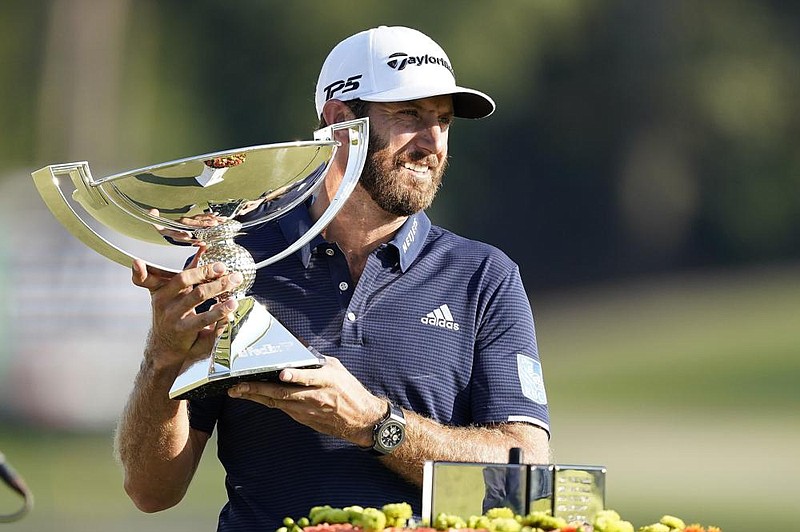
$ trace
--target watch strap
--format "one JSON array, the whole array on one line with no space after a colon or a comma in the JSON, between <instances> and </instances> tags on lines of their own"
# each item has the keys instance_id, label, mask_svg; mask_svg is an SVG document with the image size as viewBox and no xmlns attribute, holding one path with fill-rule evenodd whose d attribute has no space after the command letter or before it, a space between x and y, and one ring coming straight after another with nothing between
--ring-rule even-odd
<instances>
[{"instance_id":1,"label":"watch strap","mask_svg":"<svg viewBox=\"0 0 800 532\"><path fill-rule=\"evenodd\" d=\"M369 447L358 447L362 450L366 451L375 456L384 456L391 453L404 440L405 434L405 417L403 411L398 407L394 405L391 401L387 400L387 410L385 415L373 428L373 445Z\"/></svg>"}]
</instances>

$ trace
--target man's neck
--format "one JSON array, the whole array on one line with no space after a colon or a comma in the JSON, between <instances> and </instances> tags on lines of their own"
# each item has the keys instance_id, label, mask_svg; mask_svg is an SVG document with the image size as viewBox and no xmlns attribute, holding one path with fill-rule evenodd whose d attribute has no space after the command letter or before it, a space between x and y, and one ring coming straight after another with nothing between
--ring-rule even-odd
<instances>
[{"instance_id":1,"label":"man's neck","mask_svg":"<svg viewBox=\"0 0 800 532\"><path fill-rule=\"evenodd\" d=\"M353 282L357 283L364 269L368 256L382 244L389 242L408 218L391 215L376 205L367 192L358 185L345 204L333 220L323 232L324 238L330 242L336 242L345 255L347 260ZM318 218L327 206L315 204L311 207L311 214L314 219Z\"/></svg>"}]
</instances>

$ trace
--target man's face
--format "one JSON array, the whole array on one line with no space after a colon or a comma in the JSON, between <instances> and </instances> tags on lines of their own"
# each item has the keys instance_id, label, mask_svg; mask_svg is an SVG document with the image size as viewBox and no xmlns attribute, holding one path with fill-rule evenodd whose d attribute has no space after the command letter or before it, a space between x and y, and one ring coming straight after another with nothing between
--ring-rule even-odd
<instances>
[{"instance_id":1,"label":"man's face","mask_svg":"<svg viewBox=\"0 0 800 532\"><path fill-rule=\"evenodd\" d=\"M383 210L397 216L408 216L430 206L441 183L443 174L447 165L447 146L449 126L452 120L452 98L448 95L428 98L406 102L369 104L370 140L368 157L359 183Z\"/></svg>"}]
</instances>

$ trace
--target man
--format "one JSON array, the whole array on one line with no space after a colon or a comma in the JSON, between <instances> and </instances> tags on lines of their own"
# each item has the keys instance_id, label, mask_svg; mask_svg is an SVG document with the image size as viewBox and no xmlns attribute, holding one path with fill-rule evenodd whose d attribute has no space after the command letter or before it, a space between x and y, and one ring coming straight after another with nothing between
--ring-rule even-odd
<instances>
[{"instance_id":1,"label":"man","mask_svg":"<svg viewBox=\"0 0 800 532\"><path fill-rule=\"evenodd\" d=\"M215 427L218 431L218 455L225 468L229 501L220 513L219 530L270 530L285 516L303 516L315 504L374 506L407 500L419 515L424 460L505 462L511 447L521 447L528 462L549 462L548 415L531 312L516 265L495 248L457 236L432 224L424 213L440 185L447 160L449 128L453 117L480 118L493 113L495 103L483 93L457 86L448 57L434 41L413 29L380 27L348 37L331 51L322 68L316 91L316 107L322 123L338 123L362 115L370 117L370 154L358 187L323 234L293 256L260 270L252 290L282 323L329 358L321 369L283 369L277 382L254 382L237 384L224 396L186 402L168 400L168 390L185 361L205 357L235 301L199 306L242 281L239 273L227 274L221 264L193 266L169 279L147 270L140 261L134 265L133 282L151 291L153 319L141 369L118 429L117 445L125 473L125 489L140 509L150 512L174 506L183 498L205 446ZM307 209L299 209L239 240L258 261L282 249L325 210L339 182L346 161L338 157L321 190Z\"/></svg>"}]
</instances>

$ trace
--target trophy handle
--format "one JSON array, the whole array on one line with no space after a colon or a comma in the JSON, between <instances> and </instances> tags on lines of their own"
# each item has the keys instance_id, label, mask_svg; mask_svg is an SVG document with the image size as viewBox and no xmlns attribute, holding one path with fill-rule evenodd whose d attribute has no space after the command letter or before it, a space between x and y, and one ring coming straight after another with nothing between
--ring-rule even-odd
<instances>
[{"instance_id":1,"label":"trophy handle","mask_svg":"<svg viewBox=\"0 0 800 532\"><path fill-rule=\"evenodd\" d=\"M315 140L334 140L334 132L347 129L349 133L348 156L345 172L341 182L327 209L305 234L281 252L275 255L255 264L256 269L270 265L292 254L305 245L323 231L341 209L357 184L367 157L369 133L369 121L367 117L333 124L314 133Z\"/></svg>"},{"instance_id":2,"label":"trophy handle","mask_svg":"<svg viewBox=\"0 0 800 532\"><path fill-rule=\"evenodd\" d=\"M89 185L92 180L88 162L81 162L67 163L47 166L32 173L34 183L45 203L56 218L70 233L96 252L126 267L131 267L133 261L137 258L118 247L103 237L92 228L71 205L59 185L59 178L69 176L75 187L75 197L80 190L85 193L84 201L90 201L99 206L110 205L107 201ZM149 267L168 273L178 273L179 270L147 262Z\"/></svg>"}]
</instances>

